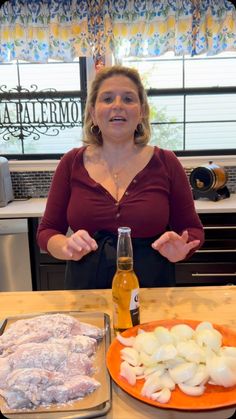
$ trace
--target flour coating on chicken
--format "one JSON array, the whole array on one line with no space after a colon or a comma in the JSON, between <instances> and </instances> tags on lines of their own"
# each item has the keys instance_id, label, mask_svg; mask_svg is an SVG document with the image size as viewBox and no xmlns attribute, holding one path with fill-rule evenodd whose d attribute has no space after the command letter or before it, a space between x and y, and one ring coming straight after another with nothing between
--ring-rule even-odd
<instances>
[{"instance_id":1,"label":"flour coating on chicken","mask_svg":"<svg viewBox=\"0 0 236 419\"><path fill-rule=\"evenodd\" d=\"M83 335L91 337L95 339L101 339L103 336L103 331L97 327L80 321L74 317L64 314L59 313L55 314L50 314L38 316L32 318L19 320L13 323L4 333L0 338L0 356L5 356L6 352L14 352L15 348L24 343L37 342L43 342L48 340L51 338L71 338L72 336Z\"/></svg>"},{"instance_id":2,"label":"flour coating on chicken","mask_svg":"<svg viewBox=\"0 0 236 419\"><path fill-rule=\"evenodd\" d=\"M55 372L39 369L29 368L31 369L19 369L12 372L8 377L6 381L6 389L2 389L2 395L6 400L9 406L14 409L29 408L36 407L40 405L47 405L53 403L64 403L71 400L83 397L87 394L92 392L98 388L100 384L94 378L84 375L79 375L71 377L66 377L62 374Z\"/></svg>"},{"instance_id":3,"label":"flour coating on chicken","mask_svg":"<svg viewBox=\"0 0 236 419\"><path fill-rule=\"evenodd\" d=\"M12 369L27 368L41 368L50 371L61 371L68 375L73 375L77 374L84 375L91 375L93 372L93 364L91 359L84 353L71 352L67 347L62 344L52 343L33 343L22 345L12 354L7 357L10 365Z\"/></svg>"},{"instance_id":4,"label":"flour coating on chicken","mask_svg":"<svg viewBox=\"0 0 236 419\"><path fill-rule=\"evenodd\" d=\"M96 390L101 384L92 377L95 370L93 363L98 344L103 335L103 330L90 324L81 322L74 317L60 313L37 316L29 319L17 320L0 337L0 393L5 399L10 409L34 408L41 405L47 405L53 403L63 403L80 398Z\"/></svg>"}]
</instances>

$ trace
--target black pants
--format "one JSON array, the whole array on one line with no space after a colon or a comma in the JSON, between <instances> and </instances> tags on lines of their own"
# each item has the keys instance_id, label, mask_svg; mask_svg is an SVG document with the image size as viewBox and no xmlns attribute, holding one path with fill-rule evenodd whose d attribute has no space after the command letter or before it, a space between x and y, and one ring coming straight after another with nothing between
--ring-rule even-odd
<instances>
[{"instance_id":1,"label":"black pants","mask_svg":"<svg viewBox=\"0 0 236 419\"><path fill-rule=\"evenodd\" d=\"M94 238L98 245L98 249L94 252L92 252L85 256L79 261L68 261L66 266L65 289L100 289L111 288L112 280L116 270L116 258L117 236L105 231L100 231L95 233ZM151 247L151 243L158 237L146 238L148 239L132 238L134 262L134 270L139 280L140 287L162 287L175 286L175 266Z\"/></svg>"}]
</instances>

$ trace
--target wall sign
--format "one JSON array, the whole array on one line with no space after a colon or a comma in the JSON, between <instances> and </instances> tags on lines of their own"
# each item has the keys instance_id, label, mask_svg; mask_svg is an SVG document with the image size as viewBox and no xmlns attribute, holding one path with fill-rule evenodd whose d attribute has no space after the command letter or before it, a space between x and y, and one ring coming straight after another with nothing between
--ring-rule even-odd
<instances>
[{"instance_id":1,"label":"wall sign","mask_svg":"<svg viewBox=\"0 0 236 419\"><path fill-rule=\"evenodd\" d=\"M50 136L54 136L58 135L59 131L66 128L72 128L76 126L82 126L81 103L82 102L80 92L58 92L54 89L38 91L37 86L33 85L31 91L20 86L16 89L12 89L6 92L6 86L0 86L0 135L5 141L9 141L12 137L17 138L23 141L27 137L32 136L33 140L38 140L41 134Z\"/></svg>"}]
</instances>

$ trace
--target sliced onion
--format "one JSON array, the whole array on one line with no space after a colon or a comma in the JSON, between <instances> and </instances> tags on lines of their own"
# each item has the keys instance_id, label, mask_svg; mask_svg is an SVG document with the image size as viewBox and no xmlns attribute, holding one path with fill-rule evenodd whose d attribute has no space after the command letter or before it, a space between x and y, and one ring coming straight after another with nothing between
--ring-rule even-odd
<instances>
[{"instance_id":1,"label":"sliced onion","mask_svg":"<svg viewBox=\"0 0 236 419\"><path fill-rule=\"evenodd\" d=\"M236 358L236 347L225 346L221 348L220 353L223 355L227 356L234 357Z\"/></svg>"},{"instance_id":2,"label":"sliced onion","mask_svg":"<svg viewBox=\"0 0 236 419\"><path fill-rule=\"evenodd\" d=\"M172 335L176 342L177 341L182 340L186 340L191 339L194 333L194 329L192 329L189 325L183 324L176 324L178 325L174 325L170 330L171 335Z\"/></svg>"},{"instance_id":3,"label":"sliced onion","mask_svg":"<svg viewBox=\"0 0 236 419\"><path fill-rule=\"evenodd\" d=\"M178 385L181 391L182 391L186 394L192 396L199 396L203 394L205 389L206 388L202 385L203 386L191 386L181 383L178 384Z\"/></svg>"},{"instance_id":4,"label":"sliced onion","mask_svg":"<svg viewBox=\"0 0 236 419\"><path fill-rule=\"evenodd\" d=\"M136 378L144 378L144 367L142 366L137 366L133 367L133 369L136 375Z\"/></svg>"},{"instance_id":5,"label":"sliced onion","mask_svg":"<svg viewBox=\"0 0 236 419\"><path fill-rule=\"evenodd\" d=\"M129 347L128 347L121 349L121 358L126 361L131 365L133 366L137 366L140 365L139 353L133 348Z\"/></svg>"},{"instance_id":6,"label":"sliced onion","mask_svg":"<svg viewBox=\"0 0 236 419\"><path fill-rule=\"evenodd\" d=\"M205 364L200 364L197 366L197 370L193 377L183 383L190 386L197 386L203 384L204 384L209 380L209 376L208 371Z\"/></svg>"},{"instance_id":7,"label":"sliced onion","mask_svg":"<svg viewBox=\"0 0 236 419\"><path fill-rule=\"evenodd\" d=\"M230 387L236 384L236 371L233 371L229 366L227 362L226 357L222 356L219 356L215 355L207 360L207 366L208 372L212 381L218 385L221 385L225 387Z\"/></svg>"},{"instance_id":8,"label":"sliced onion","mask_svg":"<svg viewBox=\"0 0 236 419\"><path fill-rule=\"evenodd\" d=\"M144 365L144 367L154 367L156 366L156 362L153 360L151 356L146 354L144 351L140 351L139 353L140 363Z\"/></svg>"},{"instance_id":9,"label":"sliced onion","mask_svg":"<svg viewBox=\"0 0 236 419\"><path fill-rule=\"evenodd\" d=\"M176 366L184 363L185 361L186 363L186 359L177 355L176 357L165 362L165 365L167 369L172 368Z\"/></svg>"},{"instance_id":10,"label":"sliced onion","mask_svg":"<svg viewBox=\"0 0 236 419\"><path fill-rule=\"evenodd\" d=\"M157 392L151 394L151 399L159 402L160 403L167 403L170 399L171 397L171 393L170 389L166 388L163 388L161 391Z\"/></svg>"},{"instance_id":11,"label":"sliced onion","mask_svg":"<svg viewBox=\"0 0 236 419\"><path fill-rule=\"evenodd\" d=\"M178 342L176 346L178 353L181 357L184 357L187 361L199 363L205 361L205 353L203 349L192 339L191 339L187 341L182 341Z\"/></svg>"},{"instance_id":12,"label":"sliced onion","mask_svg":"<svg viewBox=\"0 0 236 419\"><path fill-rule=\"evenodd\" d=\"M136 375L134 369L125 361L123 361L120 366L120 375L126 379L127 380L129 384L134 385L136 384Z\"/></svg>"},{"instance_id":13,"label":"sliced onion","mask_svg":"<svg viewBox=\"0 0 236 419\"><path fill-rule=\"evenodd\" d=\"M161 363L157 364L154 365L156 366L144 368L144 377L146 378L150 375L155 372L158 372L160 376L161 375L164 373L165 369L165 365Z\"/></svg>"},{"instance_id":14,"label":"sliced onion","mask_svg":"<svg viewBox=\"0 0 236 419\"><path fill-rule=\"evenodd\" d=\"M212 330L214 329L212 323L210 322L204 321L200 323L196 326L195 331L197 333L202 330L209 329L207 330Z\"/></svg>"},{"instance_id":15,"label":"sliced onion","mask_svg":"<svg viewBox=\"0 0 236 419\"><path fill-rule=\"evenodd\" d=\"M154 329L154 333L157 338L160 345L169 343L173 343L173 337L170 332L167 328L162 326L159 326Z\"/></svg>"},{"instance_id":16,"label":"sliced onion","mask_svg":"<svg viewBox=\"0 0 236 419\"><path fill-rule=\"evenodd\" d=\"M148 332L140 328L136 337L124 338L118 334L117 339L125 346L121 351L121 356L123 360L120 369L120 373L131 385L135 384L137 379L144 378L145 382L141 391L143 395L163 403L167 403L171 396L171 392L178 383L180 389L186 394L192 396L200 396L205 390L204 386L206 382L213 385L221 385L225 387L230 387L236 384L236 347L222 346L222 336L220 332L216 330L210 322L201 322L194 331L190 326L183 324L176 325L169 329L159 326L152 332Z\"/></svg>"},{"instance_id":17,"label":"sliced onion","mask_svg":"<svg viewBox=\"0 0 236 419\"><path fill-rule=\"evenodd\" d=\"M177 350L175 346L172 344L162 344L152 356L153 361L156 362L163 362L175 358L177 354Z\"/></svg>"},{"instance_id":18,"label":"sliced onion","mask_svg":"<svg viewBox=\"0 0 236 419\"><path fill-rule=\"evenodd\" d=\"M161 381L159 372L155 372L148 377L144 384L142 388L141 393L143 396L150 397L152 393L162 389L162 383Z\"/></svg>"},{"instance_id":19,"label":"sliced onion","mask_svg":"<svg viewBox=\"0 0 236 419\"><path fill-rule=\"evenodd\" d=\"M121 336L123 335L119 334L116 337L116 338L122 345L126 346L131 347L133 346L135 341L135 337L126 337L128 338Z\"/></svg>"},{"instance_id":20,"label":"sliced onion","mask_svg":"<svg viewBox=\"0 0 236 419\"><path fill-rule=\"evenodd\" d=\"M148 333L142 333L136 336L135 342L134 342L133 346L136 350L140 351L144 351L147 355L152 355L158 347L159 343L158 344L158 340L155 335L155 334L151 332L146 332Z\"/></svg>"},{"instance_id":21,"label":"sliced onion","mask_svg":"<svg viewBox=\"0 0 236 419\"><path fill-rule=\"evenodd\" d=\"M176 384L182 383L188 380L194 376L197 370L197 365L194 363L187 362L182 364L181 364L171 369L169 369L169 373L171 377Z\"/></svg>"},{"instance_id":22,"label":"sliced onion","mask_svg":"<svg viewBox=\"0 0 236 419\"><path fill-rule=\"evenodd\" d=\"M220 332L219 332L215 329L205 329L198 331L195 335L195 339L199 346L206 347L210 348L211 349L216 352L219 351L220 348L222 344L222 336Z\"/></svg>"},{"instance_id":23,"label":"sliced onion","mask_svg":"<svg viewBox=\"0 0 236 419\"><path fill-rule=\"evenodd\" d=\"M170 390L174 390L176 385L172 378L171 377L168 371L164 372L160 377L160 379L162 386L162 388L168 388Z\"/></svg>"}]
</instances>

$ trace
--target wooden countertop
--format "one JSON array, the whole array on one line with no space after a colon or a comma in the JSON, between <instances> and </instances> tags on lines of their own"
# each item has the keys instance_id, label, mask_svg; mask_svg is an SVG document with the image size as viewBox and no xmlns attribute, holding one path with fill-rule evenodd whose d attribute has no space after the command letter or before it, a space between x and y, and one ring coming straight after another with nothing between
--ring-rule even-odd
<instances>
[{"instance_id":1,"label":"wooden countertop","mask_svg":"<svg viewBox=\"0 0 236 419\"><path fill-rule=\"evenodd\" d=\"M141 323L161 319L186 319L203 320L226 326L236 331L236 319L235 315L236 299L236 286L208 286L204 287L186 287L141 289ZM80 291L68 291L0 292L0 319L13 315L43 312L48 311L66 311L70 310L97 311L105 312L111 316L111 290L84 290ZM134 399L114 384L113 389L113 399L112 410L103 418L110 419L186 419L226 419L233 415L235 407L200 412L181 411L156 408ZM55 419L64 418L58 412Z\"/></svg>"},{"instance_id":2,"label":"wooden countertop","mask_svg":"<svg viewBox=\"0 0 236 419\"><path fill-rule=\"evenodd\" d=\"M18 218L41 217L43 214L45 209L46 203L46 198L32 198L24 200L16 200L10 203L6 206L0 208L0 218ZM196 209L198 213L236 213L236 194L231 194L230 198L227 198L216 202L210 201L207 199L202 199L194 201Z\"/></svg>"}]
</instances>

